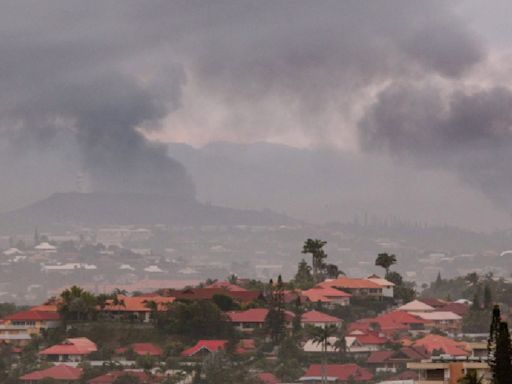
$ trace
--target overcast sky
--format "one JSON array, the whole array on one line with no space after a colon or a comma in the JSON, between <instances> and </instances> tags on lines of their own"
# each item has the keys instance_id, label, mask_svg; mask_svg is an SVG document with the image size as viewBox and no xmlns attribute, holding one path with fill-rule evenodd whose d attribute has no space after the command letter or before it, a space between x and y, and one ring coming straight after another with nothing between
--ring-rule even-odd
<instances>
[{"instance_id":1,"label":"overcast sky","mask_svg":"<svg viewBox=\"0 0 512 384\"><path fill-rule=\"evenodd\" d=\"M363 157L383 156L396 164L420 171L449 173L457 183L482 195L482 205L490 203L498 224L504 226L502 214L512 212L512 123L511 60L512 26L507 18L512 12L511 1L360 1L291 1L221 1L29 1L0 1L0 171L3 178L0 209L7 210L56 191L75 189L76 174L83 174L91 190L158 192L195 194L194 185L184 166L166 155L165 143L182 142L198 146L216 141L249 142L265 141L307 148L328 148Z\"/></svg>"}]
</instances>

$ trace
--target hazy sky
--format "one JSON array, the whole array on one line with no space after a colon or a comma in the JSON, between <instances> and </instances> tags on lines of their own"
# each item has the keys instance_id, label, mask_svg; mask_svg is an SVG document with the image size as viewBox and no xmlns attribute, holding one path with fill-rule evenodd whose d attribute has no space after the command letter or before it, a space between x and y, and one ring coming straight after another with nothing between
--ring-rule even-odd
<instances>
[{"instance_id":1,"label":"hazy sky","mask_svg":"<svg viewBox=\"0 0 512 384\"><path fill-rule=\"evenodd\" d=\"M499 212L512 212L512 123L511 60L512 26L507 18L512 12L510 1L337 1L255 1L70 1L0 1L0 152L2 184L0 209L6 210L56 191L74 189L76 175L82 172L90 189L101 190L194 194L193 182L182 165L167 156L163 143L178 141L200 146L213 141L253 142L266 141L307 148L331 148L359 156L383 156L400 165L428 172L446 172L465 187L481 194Z\"/></svg>"}]
</instances>

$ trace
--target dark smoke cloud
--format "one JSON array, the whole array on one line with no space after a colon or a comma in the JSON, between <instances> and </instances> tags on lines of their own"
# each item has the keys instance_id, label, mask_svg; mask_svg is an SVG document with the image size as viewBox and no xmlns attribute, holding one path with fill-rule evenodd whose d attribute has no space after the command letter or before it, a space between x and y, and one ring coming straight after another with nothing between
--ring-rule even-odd
<instances>
[{"instance_id":1,"label":"dark smoke cloud","mask_svg":"<svg viewBox=\"0 0 512 384\"><path fill-rule=\"evenodd\" d=\"M217 106L225 116L215 128L215 138L248 141L297 136L312 144L330 145L347 131L360 140L363 151L385 151L425 167L439 167L457 172L469 183L482 189L495 201L505 202L509 140L508 90L498 88L480 92L452 91L429 84L456 83L471 75L474 68L485 63L488 51L447 1L396 0L383 2L352 0L292 1L250 0L120 2L59 0L55 1L3 1L0 17L0 139L3 143L0 158L13 158L23 150L63 158L88 172L96 189L191 194L193 189L182 166L166 156L161 146L148 141L140 130L159 129L165 120L179 112L203 118L206 123L217 119ZM165 127L169 132L178 129L201 136L208 127L186 125L182 127ZM366 110L370 95L384 87L375 104ZM213 112L196 107L206 100L214 102ZM360 125L354 122L362 114Z\"/></svg>"},{"instance_id":2,"label":"dark smoke cloud","mask_svg":"<svg viewBox=\"0 0 512 384\"><path fill-rule=\"evenodd\" d=\"M122 61L130 57L121 40L113 41L104 40L102 34L79 28L92 27L90 20L72 30L73 19L64 18L66 6L62 12L50 6L46 9L50 15L42 16L47 22L32 26L26 21L26 30L16 31L0 42L0 77L3 87L0 103L0 127L2 138L11 144L3 153L12 159L23 151L48 152L66 152L65 147L79 152L72 160L77 163L76 172L85 171L93 190L101 191L167 194L190 198L194 198L194 188L182 165L168 156L165 146L149 142L139 131L140 126L157 127L160 120L179 106L185 76L182 66L169 61L164 69L154 65L134 66L134 59ZM91 13L78 6L75 14L80 15ZM45 9L35 5L34 12Z\"/></svg>"},{"instance_id":3,"label":"dark smoke cloud","mask_svg":"<svg viewBox=\"0 0 512 384\"><path fill-rule=\"evenodd\" d=\"M499 87L471 92L465 91L454 91L445 96L441 89L430 87L420 87L408 84L393 84L380 93L377 100L360 123L362 145L365 150L383 151L401 159L406 159L423 166L454 170L467 182L481 189L495 202L512 212L512 200L509 193L512 188L512 117L512 91Z\"/></svg>"}]
</instances>

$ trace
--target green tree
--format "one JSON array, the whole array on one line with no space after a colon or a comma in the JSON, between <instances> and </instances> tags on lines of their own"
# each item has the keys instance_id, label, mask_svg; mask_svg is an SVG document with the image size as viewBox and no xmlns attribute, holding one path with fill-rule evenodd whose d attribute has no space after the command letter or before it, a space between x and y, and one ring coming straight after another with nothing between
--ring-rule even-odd
<instances>
[{"instance_id":1,"label":"green tree","mask_svg":"<svg viewBox=\"0 0 512 384\"><path fill-rule=\"evenodd\" d=\"M286 323L284 303L284 287L281 275L279 275L277 282L274 286L272 280L270 280L271 298L267 315L265 321L265 326L275 346L280 343L286 332Z\"/></svg>"},{"instance_id":2,"label":"green tree","mask_svg":"<svg viewBox=\"0 0 512 384\"><path fill-rule=\"evenodd\" d=\"M327 350L329 346L335 346L330 340L335 336L336 336L339 330L335 325L329 325L324 327L318 327L314 326L308 328L308 333L313 343L321 344L322 348L322 366L321 370L322 376L322 384L327 384L327 372L326 368L327 362Z\"/></svg>"},{"instance_id":3,"label":"green tree","mask_svg":"<svg viewBox=\"0 0 512 384\"><path fill-rule=\"evenodd\" d=\"M507 322L501 321L499 327L496 343L495 358L495 362L493 372L495 384L512 384L512 349L510 336Z\"/></svg>"},{"instance_id":4,"label":"green tree","mask_svg":"<svg viewBox=\"0 0 512 384\"><path fill-rule=\"evenodd\" d=\"M483 297L484 305L484 309L486 309L488 310L492 308L493 303L492 292L491 288L489 284L485 284L484 289Z\"/></svg>"},{"instance_id":5,"label":"green tree","mask_svg":"<svg viewBox=\"0 0 512 384\"><path fill-rule=\"evenodd\" d=\"M470 284L470 286L474 287L478 284L479 280L479 275L475 272L474 272L467 274L465 277L466 282Z\"/></svg>"},{"instance_id":6,"label":"green tree","mask_svg":"<svg viewBox=\"0 0 512 384\"><path fill-rule=\"evenodd\" d=\"M213 302L223 311L228 311L233 310L240 309L240 305L233 300L233 298L227 295L221 294L214 294L212 298Z\"/></svg>"},{"instance_id":7,"label":"green tree","mask_svg":"<svg viewBox=\"0 0 512 384\"><path fill-rule=\"evenodd\" d=\"M375 263L376 266L379 266L385 269L386 273L386 278L392 265L396 264L397 260L395 254L381 253L377 256Z\"/></svg>"},{"instance_id":8,"label":"green tree","mask_svg":"<svg viewBox=\"0 0 512 384\"><path fill-rule=\"evenodd\" d=\"M63 291L60 296L61 300L59 303L59 311L65 321L70 320L82 321L91 319L96 314L97 298L91 293L77 286L72 286L72 287Z\"/></svg>"},{"instance_id":9,"label":"green tree","mask_svg":"<svg viewBox=\"0 0 512 384\"><path fill-rule=\"evenodd\" d=\"M294 281L296 286L301 289L308 289L313 287L315 283L313 276L311 272L311 268L303 258L299 263L296 275L295 274Z\"/></svg>"},{"instance_id":10,"label":"green tree","mask_svg":"<svg viewBox=\"0 0 512 384\"><path fill-rule=\"evenodd\" d=\"M312 258L312 266L313 278L315 282L321 281L321 272L324 267L324 260L328 257L323 248L328 242L318 239L312 239L308 238L303 245L302 254L311 254Z\"/></svg>"},{"instance_id":11,"label":"green tree","mask_svg":"<svg viewBox=\"0 0 512 384\"><path fill-rule=\"evenodd\" d=\"M113 384L138 384L140 383L138 378L135 376L128 373L127 373L120 376L114 380Z\"/></svg>"},{"instance_id":12,"label":"green tree","mask_svg":"<svg viewBox=\"0 0 512 384\"><path fill-rule=\"evenodd\" d=\"M324 268L325 276L330 279L336 279L338 278L340 274L345 274L340 270L339 270L338 266L334 264L326 264Z\"/></svg>"}]
</instances>

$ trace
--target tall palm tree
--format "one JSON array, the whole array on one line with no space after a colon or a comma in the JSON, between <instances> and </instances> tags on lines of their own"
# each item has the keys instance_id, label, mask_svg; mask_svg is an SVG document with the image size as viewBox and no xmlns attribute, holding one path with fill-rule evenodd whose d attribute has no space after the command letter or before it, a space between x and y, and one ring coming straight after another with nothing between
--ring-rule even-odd
<instances>
[{"instance_id":1,"label":"tall palm tree","mask_svg":"<svg viewBox=\"0 0 512 384\"><path fill-rule=\"evenodd\" d=\"M322 374L322 384L327 384L327 370L326 372L327 364L327 348L335 344L330 342L331 338L337 334L339 330L335 325L330 325L323 327L319 327L313 326L307 329L313 343L322 345L322 366L321 370Z\"/></svg>"},{"instance_id":2,"label":"tall palm tree","mask_svg":"<svg viewBox=\"0 0 512 384\"><path fill-rule=\"evenodd\" d=\"M312 239L308 238L304 243L302 253L305 254L312 254L312 263L313 277L316 283L322 280L320 275L323 270L325 266L324 260L328 257L323 248L328 242L318 239Z\"/></svg>"}]
</instances>

